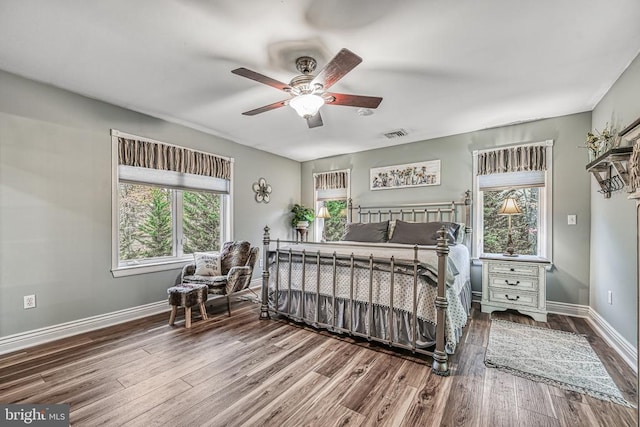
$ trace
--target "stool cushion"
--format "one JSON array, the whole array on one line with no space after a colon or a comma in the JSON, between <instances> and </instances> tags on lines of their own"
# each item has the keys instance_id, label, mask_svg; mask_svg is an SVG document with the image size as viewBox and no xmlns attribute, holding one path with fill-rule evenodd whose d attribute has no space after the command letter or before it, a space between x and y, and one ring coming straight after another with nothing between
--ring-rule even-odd
<instances>
[{"instance_id":1,"label":"stool cushion","mask_svg":"<svg viewBox=\"0 0 640 427\"><path fill-rule=\"evenodd\" d=\"M183 284L183 285L171 287L167 289L169 305L191 307L207 301L208 295L208 289L207 285L199 284Z\"/></svg>"}]
</instances>

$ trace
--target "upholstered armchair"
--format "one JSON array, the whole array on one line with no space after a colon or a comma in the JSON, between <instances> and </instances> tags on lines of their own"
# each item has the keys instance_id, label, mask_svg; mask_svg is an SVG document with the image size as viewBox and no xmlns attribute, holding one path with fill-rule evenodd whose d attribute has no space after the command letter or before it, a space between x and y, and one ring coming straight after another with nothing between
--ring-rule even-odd
<instances>
[{"instance_id":1,"label":"upholstered armchair","mask_svg":"<svg viewBox=\"0 0 640 427\"><path fill-rule=\"evenodd\" d=\"M207 285L209 294L226 296L229 316L231 316L230 301L230 296L234 293L246 289L250 284L253 270L257 260L259 251L258 247L251 247L250 243L246 241L225 242L219 254L208 254L217 264L218 269L215 268L211 271L203 270L207 273L213 273L208 275L196 274L197 267L195 262L184 266L182 271L181 278L182 283L194 283ZM198 272L203 273L202 268Z\"/></svg>"}]
</instances>

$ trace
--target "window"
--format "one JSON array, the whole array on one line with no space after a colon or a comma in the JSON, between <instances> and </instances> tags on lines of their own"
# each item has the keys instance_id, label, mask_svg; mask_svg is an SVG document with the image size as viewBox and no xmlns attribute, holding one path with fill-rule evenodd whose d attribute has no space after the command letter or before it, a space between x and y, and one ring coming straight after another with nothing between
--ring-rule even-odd
<instances>
[{"instance_id":1,"label":"window","mask_svg":"<svg viewBox=\"0 0 640 427\"><path fill-rule=\"evenodd\" d=\"M183 191L132 183L119 183L119 264L136 264L171 257L179 257L196 252L219 251L221 246L221 195L196 191ZM177 206L182 206L182 209L176 209Z\"/></svg>"},{"instance_id":2,"label":"window","mask_svg":"<svg viewBox=\"0 0 640 427\"><path fill-rule=\"evenodd\" d=\"M324 219L323 224L320 224L320 235L327 241L339 241L344 234L347 220L347 206L348 204L347 199L341 199L337 200L327 200L323 202L318 202L316 212L317 212L323 203L331 216L328 218Z\"/></svg>"},{"instance_id":3,"label":"window","mask_svg":"<svg viewBox=\"0 0 640 427\"><path fill-rule=\"evenodd\" d=\"M474 152L474 190L475 194L474 225L474 257L485 253L502 254L507 247L509 222L511 220L511 234L515 254L539 256L552 260L551 236L552 150L553 140L542 143L513 146L505 148ZM500 214L499 210L507 197L512 197L522 213L510 215Z\"/></svg>"},{"instance_id":4,"label":"window","mask_svg":"<svg viewBox=\"0 0 640 427\"><path fill-rule=\"evenodd\" d=\"M509 218L505 215L499 214L499 209L507 197L513 197L523 214L511 215L511 230L514 252L521 255L537 255L544 252L539 246L538 232L540 225L539 199L544 190L537 187L528 187L515 190L510 189L500 190L483 190L483 231L483 244L480 253L503 253L507 245L508 224Z\"/></svg>"},{"instance_id":5,"label":"window","mask_svg":"<svg viewBox=\"0 0 640 427\"><path fill-rule=\"evenodd\" d=\"M185 261L190 259L193 252L219 251L223 241L230 240L231 221L230 182L230 163L222 163L222 169L229 165L229 170L220 172L220 167L208 163L213 155L144 140L128 139L113 130L114 148L119 153L114 175L114 246L112 268L114 276L118 276L177 268ZM193 173L171 170L180 169L173 164L197 172ZM156 164L167 169L157 169ZM135 157L145 157L143 161ZM189 160L191 153L196 155ZM147 159L153 160L144 164Z\"/></svg>"},{"instance_id":6,"label":"window","mask_svg":"<svg viewBox=\"0 0 640 427\"><path fill-rule=\"evenodd\" d=\"M324 219L318 218L315 224L315 231L316 241L335 241L340 240L344 233L347 220L347 214L349 193L350 175L350 170L341 170L314 174L315 196L315 208L317 214L323 205L327 208L330 216Z\"/></svg>"}]
</instances>

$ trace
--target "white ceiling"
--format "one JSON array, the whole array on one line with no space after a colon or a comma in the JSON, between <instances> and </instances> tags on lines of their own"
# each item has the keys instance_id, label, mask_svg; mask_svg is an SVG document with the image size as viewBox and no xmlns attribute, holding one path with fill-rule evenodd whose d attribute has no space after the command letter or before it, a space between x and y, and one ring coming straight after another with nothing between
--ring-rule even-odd
<instances>
[{"instance_id":1,"label":"white ceiling","mask_svg":"<svg viewBox=\"0 0 640 427\"><path fill-rule=\"evenodd\" d=\"M640 51L640 0L456 0L419 0L393 1L349 0L0 0L0 68L8 71L147 114L190 126L243 144L300 161L438 137L512 123L591 110ZM380 107L371 116L359 116L356 108L326 105L321 110L325 126L312 129L289 106L251 117L240 113L287 98L286 93L231 73L232 68L245 67L287 83L296 73L294 61L297 56L310 55L318 60L318 70L342 48L348 48L365 60L332 87L331 91L384 97ZM396 139L385 139L383 133L403 128L410 134Z\"/></svg>"}]
</instances>

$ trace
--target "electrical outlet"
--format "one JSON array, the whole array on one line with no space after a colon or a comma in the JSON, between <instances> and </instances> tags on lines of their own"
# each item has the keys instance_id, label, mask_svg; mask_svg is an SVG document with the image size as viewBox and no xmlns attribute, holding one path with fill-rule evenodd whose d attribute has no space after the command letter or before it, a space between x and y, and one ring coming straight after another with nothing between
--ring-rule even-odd
<instances>
[{"instance_id":1,"label":"electrical outlet","mask_svg":"<svg viewBox=\"0 0 640 427\"><path fill-rule=\"evenodd\" d=\"M261 268L262 270L263 266L263 259L261 258L259 258L259 268Z\"/></svg>"},{"instance_id":2,"label":"electrical outlet","mask_svg":"<svg viewBox=\"0 0 640 427\"><path fill-rule=\"evenodd\" d=\"M610 304L612 304L612 291L608 291L608 297L607 297L609 305Z\"/></svg>"},{"instance_id":3,"label":"electrical outlet","mask_svg":"<svg viewBox=\"0 0 640 427\"><path fill-rule=\"evenodd\" d=\"M567 216L567 224L570 225L576 225L577 223L577 215L573 214Z\"/></svg>"},{"instance_id":4,"label":"electrical outlet","mask_svg":"<svg viewBox=\"0 0 640 427\"><path fill-rule=\"evenodd\" d=\"M28 295L23 297L24 303L24 309L36 308L36 296L34 295Z\"/></svg>"}]
</instances>

